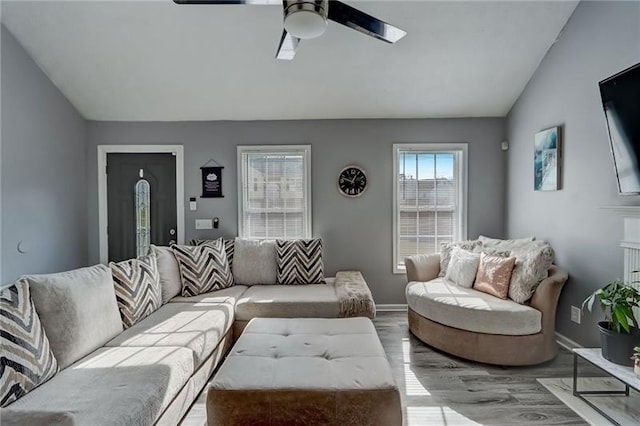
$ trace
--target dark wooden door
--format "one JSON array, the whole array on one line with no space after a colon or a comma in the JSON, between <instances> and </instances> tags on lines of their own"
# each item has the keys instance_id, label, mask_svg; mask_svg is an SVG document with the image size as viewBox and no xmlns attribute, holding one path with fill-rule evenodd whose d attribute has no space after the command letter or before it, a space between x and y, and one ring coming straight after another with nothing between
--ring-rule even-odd
<instances>
[{"instance_id":1,"label":"dark wooden door","mask_svg":"<svg viewBox=\"0 0 640 426\"><path fill-rule=\"evenodd\" d=\"M150 203L148 208L150 221L150 243L157 245L168 245L177 240L176 179L176 158L174 154L168 153L108 153L107 158L108 248L108 261L119 261L136 257L137 253L136 214L136 185L142 178L149 182Z\"/></svg>"}]
</instances>

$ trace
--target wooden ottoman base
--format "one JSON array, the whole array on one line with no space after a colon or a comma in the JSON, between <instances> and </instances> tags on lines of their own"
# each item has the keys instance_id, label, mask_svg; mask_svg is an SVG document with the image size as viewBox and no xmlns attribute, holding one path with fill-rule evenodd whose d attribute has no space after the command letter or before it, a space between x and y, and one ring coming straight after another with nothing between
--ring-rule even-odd
<instances>
[{"instance_id":1,"label":"wooden ottoman base","mask_svg":"<svg viewBox=\"0 0 640 426\"><path fill-rule=\"evenodd\" d=\"M256 318L249 323L211 383L207 397L207 411L208 425L337 425L376 425L393 426L402 424L402 412L400 396L383 349L371 320L364 318L323 319L290 319Z\"/></svg>"}]
</instances>

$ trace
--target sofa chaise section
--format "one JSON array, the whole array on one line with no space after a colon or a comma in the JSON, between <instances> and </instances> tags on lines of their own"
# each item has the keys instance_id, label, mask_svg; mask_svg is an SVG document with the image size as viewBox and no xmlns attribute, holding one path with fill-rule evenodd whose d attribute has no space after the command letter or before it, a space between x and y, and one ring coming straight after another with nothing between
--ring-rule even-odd
<instances>
[{"instance_id":1,"label":"sofa chaise section","mask_svg":"<svg viewBox=\"0 0 640 426\"><path fill-rule=\"evenodd\" d=\"M68 413L77 425L116 425L121 426L154 424L188 382L195 370L192 351L185 347L103 347L58 373L52 381L35 389L10 405L11 410L23 411Z\"/></svg>"}]
</instances>

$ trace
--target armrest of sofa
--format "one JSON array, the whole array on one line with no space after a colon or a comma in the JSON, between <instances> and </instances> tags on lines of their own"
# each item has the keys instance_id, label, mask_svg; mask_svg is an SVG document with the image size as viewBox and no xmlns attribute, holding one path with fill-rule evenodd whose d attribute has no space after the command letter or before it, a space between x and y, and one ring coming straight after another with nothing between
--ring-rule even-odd
<instances>
[{"instance_id":1,"label":"armrest of sofa","mask_svg":"<svg viewBox=\"0 0 640 426\"><path fill-rule=\"evenodd\" d=\"M405 258L405 265L407 278L407 282L415 281L424 282L437 278L440 271L440 254L429 254L427 255L418 255L410 256Z\"/></svg>"},{"instance_id":2,"label":"armrest of sofa","mask_svg":"<svg viewBox=\"0 0 640 426\"><path fill-rule=\"evenodd\" d=\"M567 272L553 264L549 270L549 276L541 282L532 297L530 306L542 312L542 332L555 333L555 324L556 310L560 294L563 287L568 278Z\"/></svg>"}]
</instances>

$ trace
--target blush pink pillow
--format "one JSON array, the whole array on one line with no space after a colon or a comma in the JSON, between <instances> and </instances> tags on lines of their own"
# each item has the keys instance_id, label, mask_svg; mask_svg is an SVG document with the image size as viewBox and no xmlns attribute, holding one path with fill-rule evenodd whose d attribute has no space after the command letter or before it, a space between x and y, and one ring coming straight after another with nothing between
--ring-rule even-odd
<instances>
[{"instance_id":1,"label":"blush pink pillow","mask_svg":"<svg viewBox=\"0 0 640 426\"><path fill-rule=\"evenodd\" d=\"M504 257L488 255L482 252L478 269L473 287L474 289L494 296L503 299L507 299L512 272L516 261L516 257Z\"/></svg>"}]
</instances>

